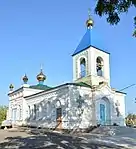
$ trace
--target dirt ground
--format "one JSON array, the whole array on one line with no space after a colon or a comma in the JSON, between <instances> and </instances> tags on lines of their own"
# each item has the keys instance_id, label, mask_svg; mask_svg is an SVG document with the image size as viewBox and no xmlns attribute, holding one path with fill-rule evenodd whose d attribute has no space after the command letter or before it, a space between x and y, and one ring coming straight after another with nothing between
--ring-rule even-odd
<instances>
[{"instance_id":1,"label":"dirt ground","mask_svg":"<svg viewBox=\"0 0 136 149\"><path fill-rule=\"evenodd\" d=\"M128 145L128 141L125 145L126 147L121 146L124 144L119 144L122 142L118 140L120 139L112 138L105 138L104 140L100 137L95 137L88 134L88 135L81 136L67 135L61 134L59 133L47 132L43 134L36 131L32 133L33 132L26 131L28 132L21 132L15 129L11 129L13 130L0 130L0 149L37 149L35 148L40 149L109 149L107 148L114 149L129 149L127 148L133 149L136 147L136 143L132 142L130 147L130 145ZM113 139L117 141L114 143L113 144ZM112 143L111 141L112 139Z\"/></svg>"},{"instance_id":2,"label":"dirt ground","mask_svg":"<svg viewBox=\"0 0 136 149\"><path fill-rule=\"evenodd\" d=\"M25 132L21 132L13 130L12 132L12 130L10 131L1 129L0 132L0 142L6 141L4 140L8 137L16 137L18 136L23 137L27 137L31 135Z\"/></svg>"}]
</instances>

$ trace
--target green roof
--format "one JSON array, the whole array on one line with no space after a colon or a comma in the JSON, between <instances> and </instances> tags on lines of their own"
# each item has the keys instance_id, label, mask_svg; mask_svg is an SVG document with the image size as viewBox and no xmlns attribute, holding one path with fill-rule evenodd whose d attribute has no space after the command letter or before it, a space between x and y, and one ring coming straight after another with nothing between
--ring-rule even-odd
<instances>
[{"instance_id":1,"label":"green roof","mask_svg":"<svg viewBox=\"0 0 136 149\"><path fill-rule=\"evenodd\" d=\"M53 89L59 87L59 86L54 87L50 87L46 85L40 84L36 84L38 85L33 85L28 88L35 89L37 89L45 91ZM72 83L62 84L62 86L65 85L73 85L85 87L91 88L91 86L83 82L80 82L76 83Z\"/></svg>"},{"instance_id":2,"label":"green roof","mask_svg":"<svg viewBox=\"0 0 136 149\"><path fill-rule=\"evenodd\" d=\"M36 84L38 85L33 85L28 88L43 90L47 90L53 88L46 85L40 84Z\"/></svg>"},{"instance_id":3,"label":"green roof","mask_svg":"<svg viewBox=\"0 0 136 149\"><path fill-rule=\"evenodd\" d=\"M37 85L33 85L28 88L36 89L45 90L53 89L55 87L50 87L46 85L38 84ZM91 86L83 82L80 82L76 83L69 83L77 86L79 86L87 87L91 88ZM56 87L57 87L57 86L56 85Z\"/></svg>"},{"instance_id":4,"label":"green roof","mask_svg":"<svg viewBox=\"0 0 136 149\"><path fill-rule=\"evenodd\" d=\"M80 86L87 87L91 88L91 86L83 82L78 82L80 83L73 83L76 85Z\"/></svg>"},{"instance_id":5,"label":"green roof","mask_svg":"<svg viewBox=\"0 0 136 149\"><path fill-rule=\"evenodd\" d=\"M41 92L46 92L46 91L58 88L66 85L70 85L81 86L91 88L91 86L83 82L78 82L80 83L66 83L55 87L51 87L44 85L39 84L37 85L30 86L30 88L34 89L38 89L45 90ZM38 93L36 93L32 95L27 96L24 98L36 95L42 93L40 92Z\"/></svg>"}]
</instances>

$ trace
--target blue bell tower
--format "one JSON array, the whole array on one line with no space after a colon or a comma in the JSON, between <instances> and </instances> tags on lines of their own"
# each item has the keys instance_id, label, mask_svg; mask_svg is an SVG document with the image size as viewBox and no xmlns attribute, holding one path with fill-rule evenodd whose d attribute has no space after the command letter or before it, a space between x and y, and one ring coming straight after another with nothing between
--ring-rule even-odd
<instances>
[{"instance_id":1,"label":"blue bell tower","mask_svg":"<svg viewBox=\"0 0 136 149\"><path fill-rule=\"evenodd\" d=\"M86 83L90 85L99 85L99 83L104 82L110 84L110 77L109 58L109 53L93 45L92 40L92 31L94 24L94 22L92 18L89 9L88 18L86 22L86 28L87 26L86 32L82 38L80 42L74 52L72 56L73 58L73 82L82 82Z\"/></svg>"}]
</instances>

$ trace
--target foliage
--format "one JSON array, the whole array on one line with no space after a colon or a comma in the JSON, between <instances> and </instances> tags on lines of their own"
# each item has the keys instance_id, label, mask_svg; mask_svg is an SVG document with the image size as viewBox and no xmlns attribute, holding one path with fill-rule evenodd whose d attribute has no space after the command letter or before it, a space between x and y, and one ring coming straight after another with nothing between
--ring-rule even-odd
<instances>
[{"instance_id":1,"label":"foliage","mask_svg":"<svg viewBox=\"0 0 136 149\"><path fill-rule=\"evenodd\" d=\"M136 114L128 114L128 116L126 118L126 125L129 126L136 126Z\"/></svg>"},{"instance_id":2,"label":"foliage","mask_svg":"<svg viewBox=\"0 0 136 149\"><path fill-rule=\"evenodd\" d=\"M118 22L120 21L120 19L119 15L122 13L127 13L130 8L132 7L136 7L136 0L98 0L96 5L95 12L95 13L101 17L104 15L108 16L107 17L107 22L111 24L111 25L115 25L119 23ZM134 31L133 36L136 37L136 15L134 18Z\"/></svg>"},{"instance_id":3,"label":"foliage","mask_svg":"<svg viewBox=\"0 0 136 149\"><path fill-rule=\"evenodd\" d=\"M135 38L136 36L136 16L134 19L134 23L135 29L133 35Z\"/></svg>"},{"instance_id":4,"label":"foliage","mask_svg":"<svg viewBox=\"0 0 136 149\"><path fill-rule=\"evenodd\" d=\"M7 107L5 106L0 106L0 123L1 125L2 121L6 119L7 109Z\"/></svg>"}]
</instances>

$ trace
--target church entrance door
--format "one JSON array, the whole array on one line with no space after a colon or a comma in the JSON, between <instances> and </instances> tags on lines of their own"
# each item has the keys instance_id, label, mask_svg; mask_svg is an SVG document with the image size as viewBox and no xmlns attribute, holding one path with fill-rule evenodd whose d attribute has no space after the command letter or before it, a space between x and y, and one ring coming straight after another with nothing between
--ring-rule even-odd
<instances>
[{"instance_id":1,"label":"church entrance door","mask_svg":"<svg viewBox=\"0 0 136 149\"><path fill-rule=\"evenodd\" d=\"M110 102L108 98L104 97L103 98L99 100L97 105L98 105L97 109L98 108L97 112L98 116L98 120L101 125L110 125L111 123L111 111Z\"/></svg>"},{"instance_id":2,"label":"church entrance door","mask_svg":"<svg viewBox=\"0 0 136 149\"><path fill-rule=\"evenodd\" d=\"M62 109L61 108L57 108L56 111L56 117L57 125L56 129L62 129Z\"/></svg>"},{"instance_id":3,"label":"church entrance door","mask_svg":"<svg viewBox=\"0 0 136 149\"><path fill-rule=\"evenodd\" d=\"M100 120L102 125L105 125L105 121L106 119L105 114L106 116L105 111L105 105L104 104L100 104Z\"/></svg>"}]
</instances>

